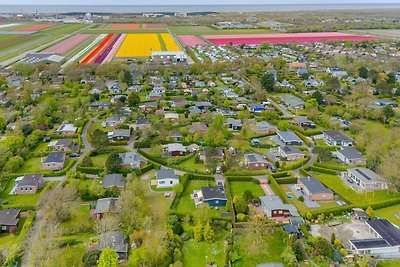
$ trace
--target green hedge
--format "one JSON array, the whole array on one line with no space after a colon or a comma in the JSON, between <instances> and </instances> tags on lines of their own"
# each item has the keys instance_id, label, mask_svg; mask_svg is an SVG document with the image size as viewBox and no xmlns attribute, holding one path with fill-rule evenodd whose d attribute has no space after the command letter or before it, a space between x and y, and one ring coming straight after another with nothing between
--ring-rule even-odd
<instances>
[{"instance_id":1,"label":"green hedge","mask_svg":"<svg viewBox=\"0 0 400 267\"><path fill-rule=\"evenodd\" d=\"M99 155L104 154L113 153L111 152L121 153L128 152L129 150L124 148L118 147L102 147L104 148L99 148L92 150L89 154L90 157Z\"/></svg>"},{"instance_id":2,"label":"green hedge","mask_svg":"<svg viewBox=\"0 0 400 267\"><path fill-rule=\"evenodd\" d=\"M270 176L269 179L271 188L274 192L275 193L281 198L284 203L288 203L287 199L286 194L282 188L272 176Z\"/></svg>"},{"instance_id":3,"label":"green hedge","mask_svg":"<svg viewBox=\"0 0 400 267\"><path fill-rule=\"evenodd\" d=\"M295 130L294 133L295 131L296 135L298 135L301 140L302 138L302 140L306 145L310 147L311 146L311 142L306 136L299 132L300 131Z\"/></svg>"},{"instance_id":4,"label":"green hedge","mask_svg":"<svg viewBox=\"0 0 400 267\"><path fill-rule=\"evenodd\" d=\"M299 171L301 175L305 176L306 177L311 177L312 175L306 171L309 169L305 170L307 169L300 169L300 171Z\"/></svg>"},{"instance_id":5,"label":"green hedge","mask_svg":"<svg viewBox=\"0 0 400 267\"><path fill-rule=\"evenodd\" d=\"M71 159L73 160L69 160L63 169L59 171L49 172L51 171L42 172L43 176L45 177L62 176L66 175L67 172L76 164L77 160L78 159Z\"/></svg>"},{"instance_id":6,"label":"green hedge","mask_svg":"<svg viewBox=\"0 0 400 267\"><path fill-rule=\"evenodd\" d=\"M305 164L310 160L310 157L308 156L306 157L305 158L300 160L293 164L289 165L283 167L284 170L293 170L297 169L301 167Z\"/></svg>"},{"instance_id":7,"label":"green hedge","mask_svg":"<svg viewBox=\"0 0 400 267\"><path fill-rule=\"evenodd\" d=\"M134 146L134 148L149 148L151 146L152 142L152 140L148 140L144 141L135 141Z\"/></svg>"},{"instance_id":8,"label":"green hedge","mask_svg":"<svg viewBox=\"0 0 400 267\"><path fill-rule=\"evenodd\" d=\"M77 171L88 174L98 175L105 170L103 168L95 167L84 167L78 166L77 169Z\"/></svg>"},{"instance_id":9,"label":"green hedge","mask_svg":"<svg viewBox=\"0 0 400 267\"><path fill-rule=\"evenodd\" d=\"M310 166L310 170L321 173L336 175L337 173L337 171L335 170L319 167L314 166Z\"/></svg>"},{"instance_id":10,"label":"green hedge","mask_svg":"<svg viewBox=\"0 0 400 267\"><path fill-rule=\"evenodd\" d=\"M154 165L154 163L150 162L151 163L142 168L134 170L134 174L135 173L138 175L145 173L155 168Z\"/></svg>"},{"instance_id":11,"label":"green hedge","mask_svg":"<svg viewBox=\"0 0 400 267\"><path fill-rule=\"evenodd\" d=\"M260 181L257 179L252 177L246 176L227 176L226 178L228 182L239 181L249 182L249 181L254 183L256 184L260 184Z\"/></svg>"},{"instance_id":12,"label":"green hedge","mask_svg":"<svg viewBox=\"0 0 400 267\"><path fill-rule=\"evenodd\" d=\"M347 168L346 167L338 166L331 165L322 163L315 162L314 165L316 167L318 167L322 168L335 170L340 171L347 171Z\"/></svg>"},{"instance_id":13,"label":"green hedge","mask_svg":"<svg viewBox=\"0 0 400 267\"><path fill-rule=\"evenodd\" d=\"M286 171L284 172L280 172L271 174L272 177L276 179L290 176L290 173Z\"/></svg>"},{"instance_id":14,"label":"green hedge","mask_svg":"<svg viewBox=\"0 0 400 267\"><path fill-rule=\"evenodd\" d=\"M293 177L289 177L287 178L281 178L276 180L277 183L280 184L296 184L297 182L297 178Z\"/></svg>"},{"instance_id":15,"label":"green hedge","mask_svg":"<svg viewBox=\"0 0 400 267\"><path fill-rule=\"evenodd\" d=\"M124 146L128 145L128 142L126 141L112 141L114 142L109 142L108 145L111 146Z\"/></svg>"}]
</instances>

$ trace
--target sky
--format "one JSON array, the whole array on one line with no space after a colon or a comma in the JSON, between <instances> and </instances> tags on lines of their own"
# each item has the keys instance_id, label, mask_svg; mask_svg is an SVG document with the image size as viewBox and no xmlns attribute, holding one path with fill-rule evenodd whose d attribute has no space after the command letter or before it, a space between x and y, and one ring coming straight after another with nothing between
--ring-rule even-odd
<instances>
[{"instance_id":1,"label":"sky","mask_svg":"<svg viewBox=\"0 0 400 267\"><path fill-rule=\"evenodd\" d=\"M346 4L369 3L400 3L400 0L330 0L326 1L320 0L204 0L200 1L188 0L118 0L118 2L107 0L56 0L58 1L50 0L0 0L0 4L11 5L33 5L31 4L40 5L56 5L54 4L63 5L136 5L201 5L226 4L301 4Z\"/></svg>"}]
</instances>

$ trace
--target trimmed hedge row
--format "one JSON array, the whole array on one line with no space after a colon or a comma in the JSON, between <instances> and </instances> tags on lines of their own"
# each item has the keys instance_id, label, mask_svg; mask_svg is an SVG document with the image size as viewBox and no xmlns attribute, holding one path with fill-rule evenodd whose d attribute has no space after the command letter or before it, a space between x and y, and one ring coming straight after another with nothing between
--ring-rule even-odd
<instances>
[{"instance_id":1,"label":"trimmed hedge row","mask_svg":"<svg viewBox=\"0 0 400 267\"><path fill-rule=\"evenodd\" d=\"M134 174L135 173L138 175L145 173L153 169L155 169L155 167L154 163L151 162L151 163L142 168L134 170ZM159 168L159 164L157 167Z\"/></svg>"},{"instance_id":2,"label":"trimmed hedge row","mask_svg":"<svg viewBox=\"0 0 400 267\"><path fill-rule=\"evenodd\" d=\"M128 142L126 141L112 141L114 142L109 142L108 145L111 146L124 146L128 145Z\"/></svg>"},{"instance_id":3,"label":"trimmed hedge row","mask_svg":"<svg viewBox=\"0 0 400 267\"><path fill-rule=\"evenodd\" d=\"M89 155L90 157L99 155L104 154L115 152L117 153L121 153L128 152L128 150L124 148L118 147L105 147L103 148L98 148L91 151L90 151Z\"/></svg>"},{"instance_id":4,"label":"trimmed hedge row","mask_svg":"<svg viewBox=\"0 0 400 267\"><path fill-rule=\"evenodd\" d=\"M78 159L71 159L73 160L69 160L63 170L51 172L47 171L46 172L42 172L43 176L45 177L62 176L66 175L67 172L76 164L77 160ZM25 174L21 174L22 177Z\"/></svg>"},{"instance_id":5,"label":"trimmed hedge row","mask_svg":"<svg viewBox=\"0 0 400 267\"><path fill-rule=\"evenodd\" d=\"M77 171L88 174L98 175L105 170L103 168L95 167L84 167L78 166L77 169Z\"/></svg>"},{"instance_id":6,"label":"trimmed hedge row","mask_svg":"<svg viewBox=\"0 0 400 267\"><path fill-rule=\"evenodd\" d=\"M269 178L271 189L281 198L284 203L288 203L286 196L286 194L282 188L280 186L276 180L271 176Z\"/></svg>"},{"instance_id":7,"label":"trimmed hedge row","mask_svg":"<svg viewBox=\"0 0 400 267\"><path fill-rule=\"evenodd\" d=\"M305 164L310 160L310 157L308 156L303 159L302 159L295 163L288 166L284 166L283 169L286 170L293 170L297 169L301 167Z\"/></svg>"},{"instance_id":8,"label":"trimmed hedge row","mask_svg":"<svg viewBox=\"0 0 400 267\"><path fill-rule=\"evenodd\" d=\"M338 174L337 173L337 171L335 170L319 167L314 166L310 166L310 170L321 173L329 174L334 175Z\"/></svg>"},{"instance_id":9,"label":"trimmed hedge row","mask_svg":"<svg viewBox=\"0 0 400 267\"><path fill-rule=\"evenodd\" d=\"M241 181L248 182L252 182L256 184L260 184L260 181L257 179L252 177L244 176L227 176L226 178L228 182L235 182L233 181L237 182Z\"/></svg>"},{"instance_id":10,"label":"trimmed hedge row","mask_svg":"<svg viewBox=\"0 0 400 267\"><path fill-rule=\"evenodd\" d=\"M298 135L301 140L308 146L310 147L311 146L311 142L306 136L299 132L299 131L296 130L294 131L296 135Z\"/></svg>"},{"instance_id":11,"label":"trimmed hedge row","mask_svg":"<svg viewBox=\"0 0 400 267\"><path fill-rule=\"evenodd\" d=\"M293 177L289 177L287 178L281 178L276 180L277 183L280 184L296 184L297 182L297 178Z\"/></svg>"},{"instance_id":12,"label":"trimmed hedge row","mask_svg":"<svg viewBox=\"0 0 400 267\"><path fill-rule=\"evenodd\" d=\"M287 172L280 172L271 174L272 177L276 179L290 176L289 172L285 171Z\"/></svg>"},{"instance_id":13,"label":"trimmed hedge row","mask_svg":"<svg viewBox=\"0 0 400 267\"><path fill-rule=\"evenodd\" d=\"M300 175L301 174L306 177L310 177L313 176L309 173L308 172L309 168L304 168L306 169L300 169L299 173L300 171Z\"/></svg>"},{"instance_id":14,"label":"trimmed hedge row","mask_svg":"<svg viewBox=\"0 0 400 267\"><path fill-rule=\"evenodd\" d=\"M315 162L314 165L316 167L318 167L322 168L335 170L340 171L346 171L347 169L346 167L336 166L326 164L322 163Z\"/></svg>"}]
</instances>

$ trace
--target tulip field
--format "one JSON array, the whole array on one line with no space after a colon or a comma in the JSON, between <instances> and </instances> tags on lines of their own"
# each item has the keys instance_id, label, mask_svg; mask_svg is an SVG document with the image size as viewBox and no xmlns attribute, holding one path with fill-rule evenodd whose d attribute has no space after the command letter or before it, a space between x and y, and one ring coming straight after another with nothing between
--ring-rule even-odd
<instances>
[{"instance_id":1,"label":"tulip field","mask_svg":"<svg viewBox=\"0 0 400 267\"><path fill-rule=\"evenodd\" d=\"M100 43L87 54L78 62L82 64L87 63L103 64L106 61L111 61L110 56L112 59L113 55L109 55L118 48L122 41L125 37L125 35L121 34L108 34Z\"/></svg>"},{"instance_id":2,"label":"tulip field","mask_svg":"<svg viewBox=\"0 0 400 267\"><path fill-rule=\"evenodd\" d=\"M186 46L190 47L193 46L198 46L196 45L202 46L207 45L205 44L207 43L198 37L193 35L180 35L178 36L181 42L182 43Z\"/></svg>"},{"instance_id":3,"label":"tulip field","mask_svg":"<svg viewBox=\"0 0 400 267\"><path fill-rule=\"evenodd\" d=\"M43 51L44 52L53 53L57 53L61 55L63 55L75 47L82 43L91 36L88 34L77 34L61 42L50 47Z\"/></svg>"}]
</instances>

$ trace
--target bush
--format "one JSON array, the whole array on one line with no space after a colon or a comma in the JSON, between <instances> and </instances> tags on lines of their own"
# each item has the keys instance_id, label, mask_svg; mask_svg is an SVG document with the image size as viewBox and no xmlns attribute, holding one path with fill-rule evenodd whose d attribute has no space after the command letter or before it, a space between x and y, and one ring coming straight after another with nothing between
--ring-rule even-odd
<instances>
[{"instance_id":1,"label":"bush","mask_svg":"<svg viewBox=\"0 0 400 267\"><path fill-rule=\"evenodd\" d=\"M100 256L101 252L102 251L96 250L92 250L94 251L89 251L84 254L82 260L84 264L85 267L92 267L97 265L97 262Z\"/></svg>"},{"instance_id":2,"label":"bush","mask_svg":"<svg viewBox=\"0 0 400 267\"><path fill-rule=\"evenodd\" d=\"M278 178L287 177L291 175L287 172L277 172L279 173L275 173L271 174L272 177L276 179Z\"/></svg>"},{"instance_id":3,"label":"bush","mask_svg":"<svg viewBox=\"0 0 400 267\"><path fill-rule=\"evenodd\" d=\"M297 182L297 178L295 177L289 177L287 178L282 178L276 179L276 182L279 184L296 184Z\"/></svg>"},{"instance_id":4,"label":"bush","mask_svg":"<svg viewBox=\"0 0 400 267\"><path fill-rule=\"evenodd\" d=\"M308 155L306 158L305 156L305 158L298 161L293 164L284 166L283 169L288 170L293 170L297 169L301 167L306 163L307 163L310 158Z\"/></svg>"},{"instance_id":5,"label":"bush","mask_svg":"<svg viewBox=\"0 0 400 267\"><path fill-rule=\"evenodd\" d=\"M98 175L104 171L104 169L103 168L93 167L86 167L78 166L77 169L77 171L88 174Z\"/></svg>"},{"instance_id":6,"label":"bush","mask_svg":"<svg viewBox=\"0 0 400 267\"><path fill-rule=\"evenodd\" d=\"M337 171L335 170L323 168L322 167L310 166L310 170L321 173L336 175L337 173Z\"/></svg>"},{"instance_id":7,"label":"bush","mask_svg":"<svg viewBox=\"0 0 400 267\"><path fill-rule=\"evenodd\" d=\"M299 196L298 199L299 201L304 202L304 196Z\"/></svg>"}]
</instances>

